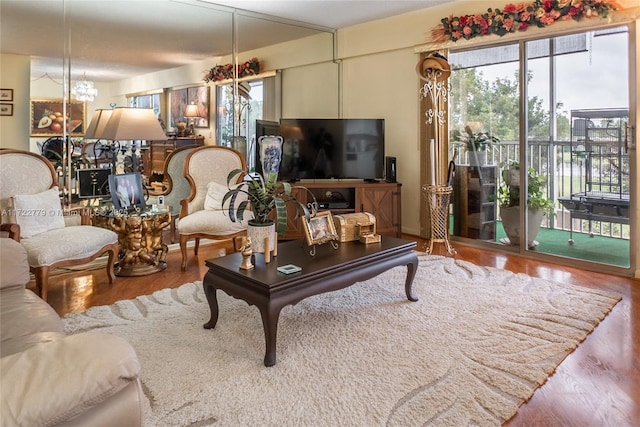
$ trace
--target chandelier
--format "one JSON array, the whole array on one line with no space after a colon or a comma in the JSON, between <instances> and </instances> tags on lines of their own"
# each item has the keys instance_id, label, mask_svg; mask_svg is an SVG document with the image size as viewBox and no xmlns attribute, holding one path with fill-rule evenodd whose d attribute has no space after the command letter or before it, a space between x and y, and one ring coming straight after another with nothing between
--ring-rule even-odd
<instances>
[{"instance_id":1,"label":"chandelier","mask_svg":"<svg viewBox=\"0 0 640 427\"><path fill-rule=\"evenodd\" d=\"M94 86L94 82L86 80L86 72L83 76L82 80L76 81L74 86L71 91L75 99L79 101L84 102L93 101L97 95L98 91Z\"/></svg>"}]
</instances>

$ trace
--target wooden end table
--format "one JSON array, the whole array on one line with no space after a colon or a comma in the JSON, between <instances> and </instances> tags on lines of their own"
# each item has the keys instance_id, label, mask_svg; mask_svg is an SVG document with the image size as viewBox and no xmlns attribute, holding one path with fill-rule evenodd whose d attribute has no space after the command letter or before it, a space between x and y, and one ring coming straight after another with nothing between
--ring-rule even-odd
<instances>
[{"instance_id":1,"label":"wooden end table","mask_svg":"<svg viewBox=\"0 0 640 427\"><path fill-rule=\"evenodd\" d=\"M405 294L410 301L418 301L412 292L412 283L417 269L418 261L415 251L416 242L386 236L382 236L382 242L365 245L359 242L340 243L336 251L329 245L317 246L315 258L309 254L309 246L303 241L292 241L278 244L278 256L266 264L262 255L255 256L255 268L251 270L238 269L242 260L241 253L233 253L224 257L207 260L206 264L209 269L203 280L204 291L210 307L211 319L202 326L207 329L215 328L218 318L219 311L216 293L219 288L229 295L256 306L260 311L263 323L266 345L264 361L265 366L273 366L276 362L276 343L279 314L283 307L296 303L310 296L346 288L357 282L363 281L376 276L393 267L406 265ZM277 266L291 264L301 267L302 271L288 275L277 271Z\"/></svg>"}]
</instances>

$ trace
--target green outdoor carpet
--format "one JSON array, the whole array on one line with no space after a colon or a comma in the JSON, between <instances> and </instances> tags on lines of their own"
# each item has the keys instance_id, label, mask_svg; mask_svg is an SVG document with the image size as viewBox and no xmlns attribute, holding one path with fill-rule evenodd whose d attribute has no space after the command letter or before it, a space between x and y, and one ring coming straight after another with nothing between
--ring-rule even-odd
<instances>
[{"instance_id":1,"label":"green outdoor carpet","mask_svg":"<svg viewBox=\"0 0 640 427\"><path fill-rule=\"evenodd\" d=\"M536 252L607 264L623 267L629 267L630 263L629 257L630 249L629 240L620 239L600 236L589 237L589 235L584 233L573 233L574 245L568 243L571 234L567 231L541 228L535 240L540 244L535 248ZM496 240L499 242L502 238L506 237L503 227L498 223Z\"/></svg>"}]
</instances>

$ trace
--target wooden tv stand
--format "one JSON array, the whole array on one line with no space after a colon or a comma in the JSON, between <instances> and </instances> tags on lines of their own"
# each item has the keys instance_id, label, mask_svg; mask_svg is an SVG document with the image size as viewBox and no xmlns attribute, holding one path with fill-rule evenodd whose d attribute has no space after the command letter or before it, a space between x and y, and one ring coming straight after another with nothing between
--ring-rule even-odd
<instances>
[{"instance_id":1,"label":"wooden tv stand","mask_svg":"<svg viewBox=\"0 0 640 427\"><path fill-rule=\"evenodd\" d=\"M381 180L377 182L366 182L362 180L302 180L290 184L294 186L304 186L313 193L320 205L320 210L329 210L333 214L341 214L359 212L368 212L376 216L376 229L378 234L397 237L401 237L401 183L388 183ZM289 205L289 221L285 236L281 239L286 240L303 239L305 235L302 220L298 218L294 220L295 214L294 207ZM293 191L299 201L306 204L311 201L311 197L304 191L298 189Z\"/></svg>"}]
</instances>

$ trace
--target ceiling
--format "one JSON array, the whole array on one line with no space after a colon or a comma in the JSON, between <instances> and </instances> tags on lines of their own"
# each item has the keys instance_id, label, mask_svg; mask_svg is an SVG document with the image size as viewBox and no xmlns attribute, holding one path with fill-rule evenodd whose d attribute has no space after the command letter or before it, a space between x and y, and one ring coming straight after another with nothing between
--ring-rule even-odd
<instances>
[{"instance_id":1,"label":"ceiling","mask_svg":"<svg viewBox=\"0 0 640 427\"><path fill-rule=\"evenodd\" d=\"M0 52L32 56L32 79L44 76L61 79L64 69L70 68L72 80L81 78L85 73L88 79L99 81L111 81L232 54L233 15L235 11L238 51L242 52L313 35L321 31L329 31L434 6L456 0L269 0L237 0L233 1L203 0L64 0L0 0ZM71 63L64 63L65 52L70 52Z\"/></svg>"}]
</instances>

